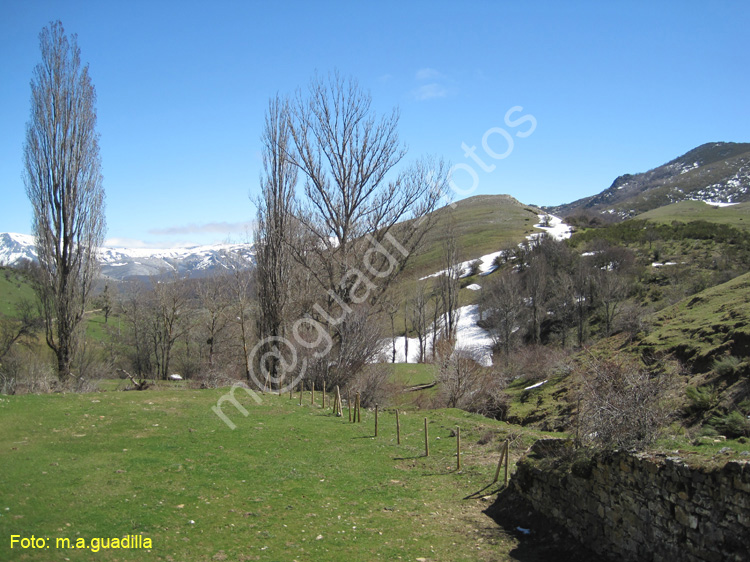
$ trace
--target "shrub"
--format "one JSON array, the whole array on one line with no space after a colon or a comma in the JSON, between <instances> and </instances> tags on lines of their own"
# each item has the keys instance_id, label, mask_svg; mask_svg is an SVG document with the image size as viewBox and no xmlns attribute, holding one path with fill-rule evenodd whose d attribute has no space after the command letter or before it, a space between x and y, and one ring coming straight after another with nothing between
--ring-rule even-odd
<instances>
[{"instance_id":1,"label":"shrub","mask_svg":"<svg viewBox=\"0 0 750 562\"><path fill-rule=\"evenodd\" d=\"M710 425L705 425L701 427L700 431L700 435L704 437L714 437L718 436L718 432L715 428Z\"/></svg>"},{"instance_id":2,"label":"shrub","mask_svg":"<svg viewBox=\"0 0 750 562\"><path fill-rule=\"evenodd\" d=\"M633 360L605 360L593 358L580 374L581 384L578 418L578 441L600 449L642 448L653 442L670 418L671 409L665 398L671 378L665 373L649 373Z\"/></svg>"},{"instance_id":3,"label":"shrub","mask_svg":"<svg viewBox=\"0 0 750 562\"><path fill-rule=\"evenodd\" d=\"M720 376L724 377L733 375L741 362L739 358L729 355L728 355L715 360L713 367L714 372Z\"/></svg>"},{"instance_id":4,"label":"shrub","mask_svg":"<svg viewBox=\"0 0 750 562\"><path fill-rule=\"evenodd\" d=\"M468 275L469 276L475 276L479 274L480 272L481 260L478 259L473 261L469 264Z\"/></svg>"},{"instance_id":5,"label":"shrub","mask_svg":"<svg viewBox=\"0 0 750 562\"><path fill-rule=\"evenodd\" d=\"M352 398L359 392L360 394L360 403L362 407L367 408L374 407L376 404L382 406L388 404L397 391L396 384L389 382L389 378L392 371L392 366L384 363L366 365L360 370L348 384L344 392L349 392ZM333 391L333 388L328 388L329 391Z\"/></svg>"},{"instance_id":6,"label":"shrub","mask_svg":"<svg viewBox=\"0 0 750 562\"><path fill-rule=\"evenodd\" d=\"M711 386L700 386L702 387L687 386L685 390L686 395L689 401L689 409L696 412L703 412L709 410L718 404L718 393L715 387Z\"/></svg>"},{"instance_id":7,"label":"shrub","mask_svg":"<svg viewBox=\"0 0 750 562\"><path fill-rule=\"evenodd\" d=\"M715 426L724 436L731 438L735 438L743 436L750 436L750 420L738 410L735 410L722 417L717 417L711 420L711 424Z\"/></svg>"}]
</instances>

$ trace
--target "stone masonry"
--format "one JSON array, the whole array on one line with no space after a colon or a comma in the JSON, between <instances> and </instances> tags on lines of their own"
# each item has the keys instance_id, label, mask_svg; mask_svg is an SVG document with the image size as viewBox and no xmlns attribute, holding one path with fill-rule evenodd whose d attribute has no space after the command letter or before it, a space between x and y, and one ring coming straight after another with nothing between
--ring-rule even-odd
<instances>
[{"instance_id":1,"label":"stone masonry","mask_svg":"<svg viewBox=\"0 0 750 562\"><path fill-rule=\"evenodd\" d=\"M568 529L573 536L594 551L619 560L646 561L711 561L750 561L750 460L730 461L719 467L691 466L678 456L620 452L596 455L591 460L556 464L543 458L552 444L542 439L519 464L511 483L537 510Z\"/></svg>"}]
</instances>

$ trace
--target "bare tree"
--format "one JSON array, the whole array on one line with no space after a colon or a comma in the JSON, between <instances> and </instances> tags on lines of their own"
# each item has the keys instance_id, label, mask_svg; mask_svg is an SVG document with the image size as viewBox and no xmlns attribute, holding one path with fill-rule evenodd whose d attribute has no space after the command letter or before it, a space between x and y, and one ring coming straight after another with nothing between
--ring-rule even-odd
<instances>
[{"instance_id":1,"label":"bare tree","mask_svg":"<svg viewBox=\"0 0 750 562\"><path fill-rule=\"evenodd\" d=\"M530 326L529 331L530 341L535 344L541 343L541 326L547 312L547 304L550 292L550 278L551 272L544 254L533 252L523 276L523 283L528 304Z\"/></svg>"},{"instance_id":2,"label":"bare tree","mask_svg":"<svg viewBox=\"0 0 750 562\"><path fill-rule=\"evenodd\" d=\"M442 338L451 341L455 340L458 317L458 306L459 280L461 273L458 243L452 216L448 226L447 235L443 242L442 253L442 262L443 274L437 277L438 292L440 296L440 303L442 314ZM437 332L437 326L433 327Z\"/></svg>"},{"instance_id":3,"label":"bare tree","mask_svg":"<svg viewBox=\"0 0 750 562\"><path fill-rule=\"evenodd\" d=\"M468 353L462 350L453 348L450 341L444 340L439 343L435 355L438 368L438 379L442 396L444 397L446 406L450 408L463 407L474 399L476 394L482 386L482 368Z\"/></svg>"},{"instance_id":4,"label":"bare tree","mask_svg":"<svg viewBox=\"0 0 750 562\"><path fill-rule=\"evenodd\" d=\"M249 262L239 254L234 254L231 258L230 263L231 273L228 278L229 284L228 288L233 306L230 310L230 316L236 324L238 329L244 375L247 380L251 381L251 371L252 367L249 355L253 339L252 323L254 311L256 291L255 286L255 276L254 271L249 269Z\"/></svg>"},{"instance_id":5,"label":"bare tree","mask_svg":"<svg viewBox=\"0 0 750 562\"><path fill-rule=\"evenodd\" d=\"M605 327L605 336L611 335L614 321L620 310L620 306L627 293L627 284L621 273L615 270L600 269L596 273L594 280L597 299L600 304Z\"/></svg>"},{"instance_id":6,"label":"bare tree","mask_svg":"<svg viewBox=\"0 0 750 562\"><path fill-rule=\"evenodd\" d=\"M410 302L409 310L411 318L411 322L412 328L416 334L418 342L418 355L417 362L421 363L426 361L429 324L428 321L429 317L428 306L428 297L426 293L426 288L424 283L418 283L413 296Z\"/></svg>"},{"instance_id":7,"label":"bare tree","mask_svg":"<svg viewBox=\"0 0 750 562\"><path fill-rule=\"evenodd\" d=\"M154 281L153 288L153 298L151 320L151 335L157 376L163 380L168 379L170 363L174 346L178 339L185 335L191 326L191 311L189 307L189 297L185 281L175 275L171 277L164 276Z\"/></svg>"},{"instance_id":8,"label":"bare tree","mask_svg":"<svg viewBox=\"0 0 750 562\"><path fill-rule=\"evenodd\" d=\"M592 284L591 279L593 274L591 266L585 258L581 257L579 261L574 273L571 278L573 286L573 295L575 302L575 315L577 330L577 342L578 346L583 346L586 340L586 328L589 310L592 305Z\"/></svg>"},{"instance_id":9,"label":"bare tree","mask_svg":"<svg viewBox=\"0 0 750 562\"><path fill-rule=\"evenodd\" d=\"M278 376L278 357L272 351L271 338L285 337L285 313L289 299L292 280L292 263L290 246L293 242L294 219L293 210L297 170L289 157L291 145L290 113L288 102L276 96L269 103L262 137L264 170L261 180L262 193L257 203L258 213L255 233L256 267L259 313L258 318L258 334L262 341L270 341L263 346L259 355L267 360L260 369L275 381Z\"/></svg>"},{"instance_id":10,"label":"bare tree","mask_svg":"<svg viewBox=\"0 0 750 562\"><path fill-rule=\"evenodd\" d=\"M391 348L391 362L396 363L396 356L397 352L396 347L396 335L395 320L400 307L395 295L390 294L383 302L382 305L385 312L389 316L391 330L390 331L392 347ZM405 362L408 362L408 355L405 355ZM405 329L404 335L405 339L408 339ZM407 347L406 353L408 353L408 349Z\"/></svg>"},{"instance_id":11,"label":"bare tree","mask_svg":"<svg viewBox=\"0 0 750 562\"><path fill-rule=\"evenodd\" d=\"M136 376L142 379L152 374L152 362L150 337L149 298L148 289L142 281L132 281L128 285L120 301L120 306L127 329L125 333L126 343L125 352L131 367L135 372Z\"/></svg>"},{"instance_id":12,"label":"bare tree","mask_svg":"<svg viewBox=\"0 0 750 562\"><path fill-rule=\"evenodd\" d=\"M501 346L506 356L514 349L526 312L521 290L520 280L518 274L512 271L505 271L497 277L492 278L483 290L480 305L485 311L483 324L490 332L496 346Z\"/></svg>"},{"instance_id":13,"label":"bare tree","mask_svg":"<svg viewBox=\"0 0 750 562\"><path fill-rule=\"evenodd\" d=\"M557 271L554 277L554 284L551 296L549 302L549 311L551 315L551 321L552 329L559 334L561 347L565 348L568 341L568 332L570 327L575 323L577 310L573 276L566 270L561 269Z\"/></svg>"},{"instance_id":14,"label":"bare tree","mask_svg":"<svg viewBox=\"0 0 750 562\"><path fill-rule=\"evenodd\" d=\"M25 299L19 302L16 306L16 314L13 316L7 316L0 314L0 367L2 367L2 360L11 350L16 343L30 339L41 325L41 320L38 315L35 306L29 301Z\"/></svg>"},{"instance_id":15,"label":"bare tree","mask_svg":"<svg viewBox=\"0 0 750 562\"><path fill-rule=\"evenodd\" d=\"M406 154L397 135L398 111L380 118L372 108L371 98L353 81L334 74L325 79L319 77L312 81L307 95L298 92L294 105L291 126L292 149L289 156L302 174L304 181L304 195L298 216L307 244L293 247L295 259L315 280L324 299L308 312L325 325L335 342L334 353L343 343L339 335L347 333L347 323L353 309L361 307L368 314L381 313L381 297L401 271L433 223L434 211L444 194L447 183L447 167L442 161L422 160L398 172L396 168ZM346 363L333 360L334 366Z\"/></svg>"},{"instance_id":16,"label":"bare tree","mask_svg":"<svg viewBox=\"0 0 750 562\"><path fill-rule=\"evenodd\" d=\"M213 370L215 366L215 356L220 344L220 340L229 325L229 312L231 305L229 296L228 275L218 275L201 280L198 284L198 295L201 307L201 316L200 320L202 329L208 349L208 356L207 361L209 370Z\"/></svg>"},{"instance_id":17,"label":"bare tree","mask_svg":"<svg viewBox=\"0 0 750 562\"><path fill-rule=\"evenodd\" d=\"M433 220L427 215L435 209L445 191L447 172L444 163L423 160L396 174L392 171L405 155L405 149L400 145L397 132L398 114L395 110L388 116L378 119L371 107L371 98L352 80L345 80L336 73L327 80L317 79L311 83L309 97L297 96L292 131L295 163L305 176L304 207L300 217L306 227L318 239L313 247L321 257L322 271L316 275L324 290L331 290L347 304L353 301L350 291L352 283L347 274L355 267L363 268L360 259L365 250L373 248L375 243L386 244L387 235L395 233L397 223L412 218L409 227L398 228L396 239L398 245L388 257L380 253L369 253L371 267L375 270L389 264L388 273L378 277L379 289L369 296L377 298L406 263L411 252L421 240Z\"/></svg>"},{"instance_id":18,"label":"bare tree","mask_svg":"<svg viewBox=\"0 0 750 562\"><path fill-rule=\"evenodd\" d=\"M95 108L96 94L86 66L81 67L80 52L75 35L67 37L60 21L43 29L40 35L42 62L35 67L31 83L32 103L30 120L27 125L24 153L25 170L24 179L26 191L33 208L33 225L39 265L35 288L40 300L46 327L46 342L56 355L58 378L63 382L71 375L71 365L81 333L80 326L98 269L96 253L103 240L105 229L104 201Z\"/></svg>"}]
</instances>

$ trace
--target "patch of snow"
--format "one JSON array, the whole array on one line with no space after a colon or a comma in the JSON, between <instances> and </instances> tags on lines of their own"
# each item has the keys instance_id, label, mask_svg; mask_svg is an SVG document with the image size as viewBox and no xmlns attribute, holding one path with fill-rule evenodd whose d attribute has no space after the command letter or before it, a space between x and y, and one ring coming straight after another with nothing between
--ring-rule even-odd
<instances>
[{"instance_id":1,"label":"patch of snow","mask_svg":"<svg viewBox=\"0 0 750 562\"><path fill-rule=\"evenodd\" d=\"M551 215L540 214L538 215L540 222L539 224L535 224L534 227L544 231L556 240L563 240L571 237L572 233L572 227L566 224L558 217ZM535 233L527 236L527 239L534 240L540 237L543 233ZM548 217L548 226L541 226Z\"/></svg>"},{"instance_id":2,"label":"patch of snow","mask_svg":"<svg viewBox=\"0 0 750 562\"><path fill-rule=\"evenodd\" d=\"M700 166L699 162L695 162L691 165L688 165L682 168L679 174L683 174L688 172Z\"/></svg>"},{"instance_id":3,"label":"patch of snow","mask_svg":"<svg viewBox=\"0 0 750 562\"><path fill-rule=\"evenodd\" d=\"M408 338L408 360L405 359L405 336L400 336L395 338L396 353L395 360L396 363L417 363L419 359L419 342L418 338ZM386 362L391 362L393 355L393 339L383 340L383 346L380 353Z\"/></svg>"},{"instance_id":4,"label":"patch of snow","mask_svg":"<svg viewBox=\"0 0 750 562\"><path fill-rule=\"evenodd\" d=\"M476 291L481 289L481 286L477 284L470 284L465 288L471 290Z\"/></svg>"},{"instance_id":5,"label":"patch of snow","mask_svg":"<svg viewBox=\"0 0 750 562\"><path fill-rule=\"evenodd\" d=\"M456 333L457 337L456 349L462 350L470 353L474 358L478 362L484 366L492 366L492 360L491 349L493 345L493 341L488 331L485 330L477 325L479 318L479 309L478 305L467 305L459 309L459 316Z\"/></svg>"},{"instance_id":6,"label":"patch of snow","mask_svg":"<svg viewBox=\"0 0 750 562\"><path fill-rule=\"evenodd\" d=\"M704 200L704 204L705 203L712 206L719 207L725 207L735 205L739 203L737 203L716 201Z\"/></svg>"},{"instance_id":7,"label":"patch of snow","mask_svg":"<svg viewBox=\"0 0 750 562\"><path fill-rule=\"evenodd\" d=\"M479 317L479 310L478 305L468 305L458 309L458 322L456 328L456 349L467 353L483 366L492 366L492 361L491 349L494 343L489 333L477 325ZM408 338L408 363L417 363L419 356L419 343L417 338ZM385 361L390 362L393 355L392 350L393 340L389 338L382 341L380 355ZM404 336L396 337L396 362L404 363ZM431 355L431 347L433 334L434 329L426 335L427 347L427 356Z\"/></svg>"},{"instance_id":8,"label":"patch of snow","mask_svg":"<svg viewBox=\"0 0 750 562\"><path fill-rule=\"evenodd\" d=\"M524 390L528 390L540 387L545 384L549 380L545 380L540 382L524 388Z\"/></svg>"},{"instance_id":9,"label":"patch of snow","mask_svg":"<svg viewBox=\"0 0 750 562\"><path fill-rule=\"evenodd\" d=\"M462 262L455 266L459 273L459 277L467 277L470 272L471 264L479 259L479 275L484 276L495 270L493 263L495 259L503 254L503 251L497 251L480 257ZM420 281L426 279L440 276L446 274L448 270L444 269L432 274L423 277L419 279Z\"/></svg>"}]
</instances>

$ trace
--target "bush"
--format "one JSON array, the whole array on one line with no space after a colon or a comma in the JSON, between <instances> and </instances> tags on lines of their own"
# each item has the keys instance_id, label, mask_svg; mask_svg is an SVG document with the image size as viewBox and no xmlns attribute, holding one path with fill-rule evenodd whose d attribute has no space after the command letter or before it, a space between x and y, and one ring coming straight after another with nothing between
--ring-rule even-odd
<instances>
[{"instance_id":1,"label":"bush","mask_svg":"<svg viewBox=\"0 0 750 562\"><path fill-rule=\"evenodd\" d=\"M5 356L2 366L2 381L5 393L11 394L38 393L48 393L58 384L50 364L31 351L23 348L13 349Z\"/></svg>"},{"instance_id":2,"label":"bush","mask_svg":"<svg viewBox=\"0 0 750 562\"><path fill-rule=\"evenodd\" d=\"M381 406L389 404L397 391L397 386L389 381L393 368L390 364L380 363L367 365L362 369L349 382L344 392L345 396L347 391L353 399L358 391L360 394L360 403L362 407L369 408L379 405ZM335 388L328 388L327 391L333 391Z\"/></svg>"},{"instance_id":3,"label":"bush","mask_svg":"<svg viewBox=\"0 0 750 562\"><path fill-rule=\"evenodd\" d=\"M472 261L469 265L468 274L468 276L475 276L479 274L480 272L481 260L476 260Z\"/></svg>"},{"instance_id":4,"label":"bush","mask_svg":"<svg viewBox=\"0 0 750 562\"><path fill-rule=\"evenodd\" d=\"M685 390L686 395L689 401L689 409L699 413L709 410L718 404L719 397L716 388L712 386L700 386L702 387L687 386Z\"/></svg>"},{"instance_id":5,"label":"bush","mask_svg":"<svg viewBox=\"0 0 750 562\"><path fill-rule=\"evenodd\" d=\"M731 438L735 438L745 436L750 436L750 420L738 410L735 410L722 417L717 417L711 420L711 424L715 426L724 436Z\"/></svg>"},{"instance_id":6,"label":"bush","mask_svg":"<svg viewBox=\"0 0 750 562\"><path fill-rule=\"evenodd\" d=\"M716 374L723 377L730 376L734 374L741 361L739 358L729 355L716 359L712 368Z\"/></svg>"},{"instance_id":7,"label":"bush","mask_svg":"<svg viewBox=\"0 0 750 562\"><path fill-rule=\"evenodd\" d=\"M633 360L604 360L593 358L581 373L580 405L578 415L578 439L580 443L603 449L625 449L642 448L653 442L670 419L671 409L665 399L671 378L665 373L649 373Z\"/></svg>"}]
</instances>

